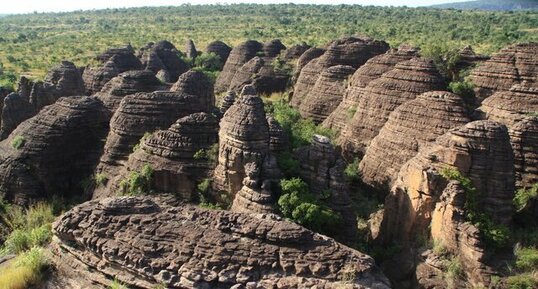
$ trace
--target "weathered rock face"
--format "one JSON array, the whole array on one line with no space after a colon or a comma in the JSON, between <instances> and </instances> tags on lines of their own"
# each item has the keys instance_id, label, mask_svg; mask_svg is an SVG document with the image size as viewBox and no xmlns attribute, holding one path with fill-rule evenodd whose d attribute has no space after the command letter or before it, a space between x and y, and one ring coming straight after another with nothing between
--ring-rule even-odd
<instances>
[{"instance_id":1,"label":"weathered rock face","mask_svg":"<svg viewBox=\"0 0 538 289\"><path fill-rule=\"evenodd\" d=\"M470 67L484 61L489 60L489 57L484 55L480 55L475 53L471 46L466 46L460 50L459 53L459 58L455 66L457 66L455 68L459 71Z\"/></svg>"},{"instance_id":2,"label":"weathered rock face","mask_svg":"<svg viewBox=\"0 0 538 289\"><path fill-rule=\"evenodd\" d=\"M293 83L296 83L302 69L311 61L319 57L325 53L326 49L322 48L320 48L312 47L307 50L298 58L297 63L295 67L292 80L293 80Z\"/></svg>"},{"instance_id":3,"label":"weathered rock face","mask_svg":"<svg viewBox=\"0 0 538 289\"><path fill-rule=\"evenodd\" d=\"M364 89L363 93L359 98L359 102L352 120L348 122L342 131L337 141L346 157L352 158L363 154L373 138L377 135L387 120L391 112L404 103L415 98L419 95L425 92L437 90L443 90L445 86L443 78L439 73L434 65L433 61L422 58L415 58L397 64L394 69L385 73L379 78L370 82Z\"/></svg>"},{"instance_id":4,"label":"weathered rock face","mask_svg":"<svg viewBox=\"0 0 538 289\"><path fill-rule=\"evenodd\" d=\"M350 275L347 285L351 288L389 288L388 281L376 266L372 258L342 245L329 238L312 232L292 223L266 218L253 218L249 215L217 210L206 210L186 205L172 206L158 200L139 197L123 197L91 201L78 206L64 214L53 226L55 237L52 247L55 262L62 274L81 281L78 288L105 288L111 281L108 276L115 276L128 286L149 289L161 283L168 288L248 288L253 285L257 288L304 288L335 288L345 283L340 281Z\"/></svg>"},{"instance_id":5,"label":"weathered rock face","mask_svg":"<svg viewBox=\"0 0 538 289\"><path fill-rule=\"evenodd\" d=\"M237 72L243 65L256 56L257 53L262 51L263 45L257 41L249 40L232 49L222 71L219 75L216 81L215 86L215 93L219 93L227 91L230 86L232 80Z\"/></svg>"},{"instance_id":6,"label":"weathered rock face","mask_svg":"<svg viewBox=\"0 0 538 289\"><path fill-rule=\"evenodd\" d=\"M101 91L95 94L104 104L107 108L109 110L113 113L115 112L124 96L140 92L151 92L159 90L168 90L169 88L160 82L150 70L132 70L120 74L112 79L105 85Z\"/></svg>"},{"instance_id":7,"label":"weathered rock face","mask_svg":"<svg viewBox=\"0 0 538 289\"><path fill-rule=\"evenodd\" d=\"M207 154L211 146L218 142L218 122L216 118L209 114L203 112L189 115L178 120L169 129L157 131L142 141L139 148L131 154L121 173L107 184L105 190L112 193L108 194L113 196L113 192L118 192L121 181L129 176L130 172L136 171L140 172L145 165L149 165L153 169L151 189L157 193L169 193L188 201L196 198L196 185L211 175L213 164Z\"/></svg>"},{"instance_id":8,"label":"weathered rock face","mask_svg":"<svg viewBox=\"0 0 538 289\"><path fill-rule=\"evenodd\" d=\"M351 120L358 106L359 100L364 88L373 80L378 78L384 73L394 68L397 63L408 60L417 55L419 49L406 45L402 45L396 50L391 50L384 54L376 56L368 60L364 65L357 69L350 79L349 84L343 96L343 100L338 106L327 118L323 123L324 127L330 128L336 131L341 131L347 122Z\"/></svg>"},{"instance_id":9,"label":"weathered rock face","mask_svg":"<svg viewBox=\"0 0 538 289\"><path fill-rule=\"evenodd\" d=\"M385 209L380 231L380 240L384 242L396 241L405 244L416 241L418 236L424 235L430 225L432 213L447 183L439 172L445 168L456 168L465 176L469 177L478 191L477 198L481 209L490 215L497 222L505 224L509 223L513 215L512 200L514 193L514 160L507 129L504 125L491 121L476 121L450 131L437 139L435 144L423 151L403 165L392 189L385 202Z\"/></svg>"},{"instance_id":10,"label":"weathered rock face","mask_svg":"<svg viewBox=\"0 0 538 289\"><path fill-rule=\"evenodd\" d=\"M285 61L289 61L297 59L301 57L307 50L311 48L312 47L304 42L300 43L302 44L297 44L293 46L288 48L281 53L281 55Z\"/></svg>"},{"instance_id":11,"label":"weathered rock face","mask_svg":"<svg viewBox=\"0 0 538 289\"><path fill-rule=\"evenodd\" d=\"M159 78L163 81L169 83L177 81L180 75L189 70L188 65L179 57L180 53L173 44L165 40L154 43L149 43L144 47L141 50L139 54L142 64L145 69L150 70L161 76L165 75L165 78Z\"/></svg>"},{"instance_id":12,"label":"weathered rock face","mask_svg":"<svg viewBox=\"0 0 538 289\"><path fill-rule=\"evenodd\" d=\"M275 120L273 116L267 115L267 121L269 128L270 143L269 144L270 151L276 153L280 152L288 148L289 142L288 136L279 123Z\"/></svg>"},{"instance_id":13,"label":"weathered rock face","mask_svg":"<svg viewBox=\"0 0 538 289\"><path fill-rule=\"evenodd\" d=\"M193 59L197 57L198 53L198 52L192 39L190 39L186 41L185 46L185 55L189 58Z\"/></svg>"},{"instance_id":14,"label":"weathered rock face","mask_svg":"<svg viewBox=\"0 0 538 289\"><path fill-rule=\"evenodd\" d=\"M306 96L299 107L299 111L304 118L310 118L317 124L321 123L324 120L335 110L342 100L347 86L349 76L355 72L355 68L344 65L337 65L328 68L322 72L311 91L309 95Z\"/></svg>"},{"instance_id":15,"label":"weathered rock face","mask_svg":"<svg viewBox=\"0 0 538 289\"><path fill-rule=\"evenodd\" d=\"M261 180L262 176L261 168L255 163L249 163L245 165L245 173L246 177L243 181L243 187L237 193L234 199L231 207L231 211L242 213L266 214L274 212L273 206L275 202L271 188L271 180Z\"/></svg>"},{"instance_id":16,"label":"weathered rock face","mask_svg":"<svg viewBox=\"0 0 538 289\"><path fill-rule=\"evenodd\" d=\"M463 100L460 96L447 92L435 91L422 94L415 99L403 104L390 114L388 120L378 134L372 141L359 165L359 169L363 182L378 189L388 191L396 177L402 165L417 154L421 150L433 143L437 138L453 128L459 127L470 121Z\"/></svg>"},{"instance_id":17,"label":"weathered rock face","mask_svg":"<svg viewBox=\"0 0 538 289\"><path fill-rule=\"evenodd\" d=\"M334 41L330 44L326 52L321 56L305 65L302 69L296 83L294 90L293 97L290 104L295 107L299 107L306 96L311 93L312 88L319 77L319 72L329 67L336 65L347 65L356 69L363 65L367 60L375 56L386 52L389 48L388 44L382 41L378 41L368 38L349 37Z\"/></svg>"},{"instance_id":18,"label":"weathered rock face","mask_svg":"<svg viewBox=\"0 0 538 289\"><path fill-rule=\"evenodd\" d=\"M9 135L20 123L34 115L35 111L29 102L27 98L19 94L12 93L5 97L3 102L3 106L1 118L2 118L0 128L0 140L6 139Z\"/></svg>"},{"instance_id":19,"label":"weathered rock face","mask_svg":"<svg viewBox=\"0 0 538 289\"><path fill-rule=\"evenodd\" d=\"M339 157L331 143L329 138L315 134L311 145L300 148L295 152L296 157L300 164L300 176L309 186L310 192L318 196L330 192L329 201L332 209L341 214L344 222L344 229L341 237L346 240L353 240L357 229L356 217L353 212L352 205L349 195L349 189L345 181L344 176L345 163Z\"/></svg>"},{"instance_id":20,"label":"weathered rock face","mask_svg":"<svg viewBox=\"0 0 538 289\"><path fill-rule=\"evenodd\" d=\"M265 65L265 61L260 57L256 56L248 61L237 70L235 74L231 80L229 90L236 92L240 92L245 85L252 84L253 76L259 72L261 68Z\"/></svg>"},{"instance_id":21,"label":"weathered rock face","mask_svg":"<svg viewBox=\"0 0 538 289\"><path fill-rule=\"evenodd\" d=\"M234 104L236 99L236 95L233 91L229 91L223 98L219 109L220 114L222 115Z\"/></svg>"},{"instance_id":22,"label":"weathered rock face","mask_svg":"<svg viewBox=\"0 0 538 289\"><path fill-rule=\"evenodd\" d=\"M496 92L509 90L512 86L526 80L529 81L534 81L538 72L538 43L522 43L506 47L499 52L493 55L491 59L483 63L473 70L470 77L472 81L476 86L475 91L478 100L481 101Z\"/></svg>"},{"instance_id":23,"label":"weathered rock face","mask_svg":"<svg viewBox=\"0 0 538 289\"><path fill-rule=\"evenodd\" d=\"M206 53L213 53L219 56L222 62L222 63L226 63L232 49L225 43L221 41L215 41L210 43L209 43L207 47L206 48Z\"/></svg>"},{"instance_id":24,"label":"weathered rock face","mask_svg":"<svg viewBox=\"0 0 538 289\"><path fill-rule=\"evenodd\" d=\"M102 63L106 63L107 62L115 56L114 62L118 71L123 72L130 70L138 70L142 68L140 60L135 56L135 52L132 46L129 44L122 47L114 48L110 48L95 58Z\"/></svg>"},{"instance_id":25,"label":"weathered rock face","mask_svg":"<svg viewBox=\"0 0 538 289\"><path fill-rule=\"evenodd\" d=\"M6 140L0 142L0 196L5 200L16 204L27 205L30 201L60 194L81 197L82 189L80 183L90 175L98 160L102 147L102 140L105 136L108 123L104 107L101 102L94 98L88 97L67 97L59 99L56 103L45 108L35 116L21 123Z\"/></svg>"},{"instance_id":26,"label":"weathered rock face","mask_svg":"<svg viewBox=\"0 0 538 289\"><path fill-rule=\"evenodd\" d=\"M149 93L138 93L124 97L110 122L110 130L98 170L99 173L104 174L107 178L112 179L116 176L135 146L146 132L152 132L158 129L166 129L178 119L196 112L208 111L212 110L212 97L211 86L201 87L200 77L204 78L203 74L196 72L189 72L182 75L171 91L160 91ZM101 188L97 188L93 197L99 197L110 193Z\"/></svg>"},{"instance_id":27,"label":"weathered rock face","mask_svg":"<svg viewBox=\"0 0 538 289\"><path fill-rule=\"evenodd\" d=\"M273 39L268 42L263 44L262 50L264 54L264 57L271 57L273 58L278 56L281 52L282 51L286 49L286 46L283 45L279 39Z\"/></svg>"},{"instance_id":28,"label":"weathered rock face","mask_svg":"<svg viewBox=\"0 0 538 289\"><path fill-rule=\"evenodd\" d=\"M509 132L515 159L516 188L527 188L538 182L538 117L534 116L535 117L528 116L511 127Z\"/></svg>"},{"instance_id":29,"label":"weathered rock face","mask_svg":"<svg viewBox=\"0 0 538 289\"><path fill-rule=\"evenodd\" d=\"M246 86L243 91L241 96L225 113L220 123L219 140L219 151L218 164L215 170L213 183L215 191L227 191L232 197L241 189L243 180L245 176L244 166L248 163L262 164L264 159L269 153L269 145L270 141L269 128L267 121L263 103L260 97L257 96L255 90L250 86Z\"/></svg>"}]
</instances>

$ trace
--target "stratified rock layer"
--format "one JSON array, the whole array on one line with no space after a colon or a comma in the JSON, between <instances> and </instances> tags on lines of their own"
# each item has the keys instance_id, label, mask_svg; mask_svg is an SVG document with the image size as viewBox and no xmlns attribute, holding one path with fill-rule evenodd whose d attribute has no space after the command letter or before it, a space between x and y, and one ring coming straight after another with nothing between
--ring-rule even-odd
<instances>
[{"instance_id":1,"label":"stratified rock layer","mask_svg":"<svg viewBox=\"0 0 538 289\"><path fill-rule=\"evenodd\" d=\"M232 49L225 43L221 41L216 41L209 43L207 47L206 48L206 53L213 53L219 56L223 64L226 63Z\"/></svg>"},{"instance_id":2,"label":"stratified rock layer","mask_svg":"<svg viewBox=\"0 0 538 289\"><path fill-rule=\"evenodd\" d=\"M364 65L357 69L350 79L349 84L343 96L343 99L338 106L323 123L324 127L330 128L336 131L341 131L347 122L349 122L353 117L357 108L363 89L373 80L378 78L384 73L394 68L397 63L408 60L417 55L418 49L410 46L402 45L396 50L393 49L384 54L376 56L368 60Z\"/></svg>"},{"instance_id":3,"label":"stratified rock layer","mask_svg":"<svg viewBox=\"0 0 538 289\"><path fill-rule=\"evenodd\" d=\"M108 119L105 109L101 102L94 98L86 97L66 97L60 99L52 105L46 107L35 116L21 123L6 140L0 142L0 197L11 203L26 205L31 201L53 196L86 197L81 195L81 182L90 175L98 161L102 146L102 140L106 134Z\"/></svg>"},{"instance_id":4,"label":"stratified rock layer","mask_svg":"<svg viewBox=\"0 0 538 289\"><path fill-rule=\"evenodd\" d=\"M35 113L33 106L29 103L28 98L16 93L12 93L5 97L2 110L0 130L0 140L6 139L9 135L20 123L29 118L33 116Z\"/></svg>"},{"instance_id":5,"label":"stratified rock layer","mask_svg":"<svg viewBox=\"0 0 538 289\"><path fill-rule=\"evenodd\" d=\"M448 92L435 91L425 93L410 101L403 104L390 114L389 118L379 133L372 141L359 165L359 169L362 181L378 189L389 190L402 165L417 154L421 150L428 146L449 130L463 125L470 121L462 97Z\"/></svg>"},{"instance_id":6,"label":"stratified rock layer","mask_svg":"<svg viewBox=\"0 0 538 289\"><path fill-rule=\"evenodd\" d=\"M299 111L304 118L310 118L317 124L321 123L324 120L335 110L342 100L348 81L349 76L355 72L355 68L343 65L336 65L328 68L322 72L311 91L309 95L306 96L299 107Z\"/></svg>"},{"instance_id":7,"label":"stratified rock layer","mask_svg":"<svg viewBox=\"0 0 538 289\"><path fill-rule=\"evenodd\" d=\"M509 132L513 150L514 151L515 161L516 186L519 188L526 188L530 187L538 182L538 116L528 116L511 127Z\"/></svg>"},{"instance_id":8,"label":"stratified rock layer","mask_svg":"<svg viewBox=\"0 0 538 289\"><path fill-rule=\"evenodd\" d=\"M491 59L483 63L471 72L470 77L475 86L475 92L479 102L498 91L507 91L515 84L521 83L523 81L535 81L538 74L538 43L522 43L509 46L494 54Z\"/></svg>"},{"instance_id":9,"label":"stratified rock layer","mask_svg":"<svg viewBox=\"0 0 538 289\"><path fill-rule=\"evenodd\" d=\"M257 41L249 40L237 46L232 49L228 58L224 66L222 71L219 75L216 81L215 86L215 93L219 93L227 91L230 86L232 80L239 69L246 63L250 60L255 57L258 52L262 51L263 45Z\"/></svg>"},{"instance_id":10,"label":"stratified rock layer","mask_svg":"<svg viewBox=\"0 0 538 289\"><path fill-rule=\"evenodd\" d=\"M156 43L149 43L140 50L140 57L142 64L145 69L153 71L158 77L161 76L161 80L168 83L175 82L178 80L179 76L189 69L187 64L179 57L180 53L174 45L168 41L164 40Z\"/></svg>"},{"instance_id":11,"label":"stratified rock layer","mask_svg":"<svg viewBox=\"0 0 538 289\"><path fill-rule=\"evenodd\" d=\"M389 48L388 44L382 41L378 41L368 38L347 37L332 42L329 46L324 54L318 58L309 62L301 70L300 74L297 79L294 89L293 97L290 104L295 107L299 107L306 96L309 95L319 76L320 71L332 66L339 65L347 65L356 69L363 65L367 60L379 54L385 53Z\"/></svg>"},{"instance_id":12,"label":"stratified rock layer","mask_svg":"<svg viewBox=\"0 0 538 289\"><path fill-rule=\"evenodd\" d=\"M307 50L298 58L297 63L295 67L292 80L295 84L300 74L302 69L311 61L319 57L325 53L326 49L322 48L312 47Z\"/></svg>"},{"instance_id":13,"label":"stratified rock layer","mask_svg":"<svg viewBox=\"0 0 538 289\"><path fill-rule=\"evenodd\" d=\"M78 206L64 214L53 226L55 237L52 247L55 263L63 275L78 279L82 288L94 287L103 288L111 283L110 276L115 276L130 287L153 289L156 285L163 285L167 288L270 288L333 288L346 284L351 288L389 288L388 281L377 268L372 258L342 245L329 238L312 232L292 223L264 218L253 218L249 215L217 210L206 210L186 205L172 206L153 199L137 197L123 197L91 201ZM340 281L345 276L350 280L345 283Z\"/></svg>"},{"instance_id":14,"label":"stratified rock layer","mask_svg":"<svg viewBox=\"0 0 538 289\"><path fill-rule=\"evenodd\" d=\"M439 73L434 65L433 61L423 58L414 58L410 60L398 63L395 68L385 73L379 78L370 82L365 88L361 96L352 120L348 122L342 131L337 141L346 157L351 158L355 156L359 156L364 153L370 142L379 132L388 119L390 113L402 104L417 97L419 95L425 92L437 90L443 90L445 85L443 78Z\"/></svg>"},{"instance_id":15,"label":"stratified rock layer","mask_svg":"<svg viewBox=\"0 0 538 289\"><path fill-rule=\"evenodd\" d=\"M231 207L231 211L242 213L264 214L273 213L275 201L272 193L270 180L261 181L261 170L256 163L249 163L245 165L245 173L246 177L243 181L243 187L237 193L234 199Z\"/></svg>"},{"instance_id":16,"label":"stratified rock layer","mask_svg":"<svg viewBox=\"0 0 538 289\"><path fill-rule=\"evenodd\" d=\"M300 58L307 50L311 48L311 46L310 46L304 42L300 43L302 44L297 44L290 47L285 50L281 53L282 56L285 61L289 61Z\"/></svg>"}]
</instances>

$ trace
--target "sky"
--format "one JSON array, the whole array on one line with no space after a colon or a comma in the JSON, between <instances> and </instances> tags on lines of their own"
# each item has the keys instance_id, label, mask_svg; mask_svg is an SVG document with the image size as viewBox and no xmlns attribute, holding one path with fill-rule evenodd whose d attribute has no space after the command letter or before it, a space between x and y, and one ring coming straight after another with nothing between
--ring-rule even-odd
<instances>
[{"instance_id":1,"label":"sky","mask_svg":"<svg viewBox=\"0 0 538 289\"><path fill-rule=\"evenodd\" d=\"M187 3L193 4L212 4L219 3L223 4L240 3L257 3L261 4L278 3L315 4L349 4L372 5L395 6L401 6L405 5L410 7L421 6L425 6L443 3L470 1L468 0L353 0L349 1L333 0L272 0L268 1L252 0L232 0L220 1L198 0L190 0L186 1L178 0L2 0L1 2L7 1L9 4L0 5L0 14L11 14L39 12L63 12L79 10L132 7L151 6L175 6Z\"/></svg>"}]
</instances>

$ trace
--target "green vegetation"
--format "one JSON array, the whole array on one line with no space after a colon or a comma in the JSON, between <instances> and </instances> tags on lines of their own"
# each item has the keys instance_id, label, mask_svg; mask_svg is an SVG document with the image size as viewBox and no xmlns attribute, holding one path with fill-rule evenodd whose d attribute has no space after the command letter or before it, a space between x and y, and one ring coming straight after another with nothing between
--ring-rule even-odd
<instances>
[{"instance_id":1,"label":"green vegetation","mask_svg":"<svg viewBox=\"0 0 538 289\"><path fill-rule=\"evenodd\" d=\"M301 178L293 178L291 179L285 179L281 180L280 185L282 190L282 194L278 201L278 207L283 216L314 231L329 235L337 233L342 221L341 216L332 210L327 206L325 197L331 194L322 194L319 198L309 192L308 186Z\"/></svg>"},{"instance_id":2,"label":"green vegetation","mask_svg":"<svg viewBox=\"0 0 538 289\"><path fill-rule=\"evenodd\" d=\"M120 182L119 189L119 193L122 195L135 196L140 195L151 194L152 192L153 170L150 165L147 164L142 167L140 171L131 171L128 177Z\"/></svg>"},{"instance_id":3,"label":"green vegetation","mask_svg":"<svg viewBox=\"0 0 538 289\"><path fill-rule=\"evenodd\" d=\"M48 262L45 256L44 249L37 247L33 247L28 251L20 254L8 264L0 268L0 288L11 289L21 289L30 288L38 285L44 280L46 271L49 266Z\"/></svg>"},{"instance_id":4,"label":"green vegetation","mask_svg":"<svg viewBox=\"0 0 538 289\"><path fill-rule=\"evenodd\" d=\"M106 175L101 173L97 173L96 175L95 173L94 179L96 186L102 186L106 183L108 179Z\"/></svg>"},{"instance_id":5,"label":"green vegetation","mask_svg":"<svg viewBox=\"0 0 538 289\"><path fill-rule=\"evenodd\" d=\"M25 74L33 78L42 78L49 68L64 59L70 60L81 66L91 63L95 54L109 47L130 43L137 49L149 42L166 39L177 45L180 50L186 38L192 38L200 50L210 42L219 39L233 46L247 39L257 39L263 42L278 37L288 46L304 41L312 45L320 46L341 35L362 34L385 40L392 46L407 43L420 46L426 51L434 45L444 51L471 44L479 53L490 53L515 42L538 40L536 11L507 12L464 11L423 8L358 6L354 5L300 5L290 4L270 5L240 4L235 5L183 5L179 7L152 7L42 14L12 15L0 18L0 52L0 62L4 65L5 76L0 81L12 85L11 75Z\"/></svg>"},{"instance_id":6,"label":"green vegetation","mask_svg":"<svg viewBox=\"0 0 538 289\"><path fill-rule=\"evenodd\" d=\"M466 81L457 81L449 83L449 90L454 93L462 97L467 101L473 100L475 97L474 89L474 85L470 82Z\"/></svg>"},{"instance_id":7,"label":"green vegetation","mask_svg":"<svg viewBox=\"0 0 538 289\"><path fill-rule=\"evenodd\" d=\"M196 152L192 157L196 160L201 160L206 159L210 162L214 164L216 164L216 163L218 159L218 153L219 145L220 144L216 143L207 148L208 149L201 149Z\"/></svg>"},{"instance_id":8,"label":"green vegetation","mask_svg":"<svg viewBox=\"0 0 538 289\"><path fill-rule=\"evenodd\" d=\"M129 289L126 285L117 279L114 279L113 281L108 288L109 289Z\"/></svg>"},{"instance_id":9,"label":"green vegetation","mask_svg":"<svg viewBox=\"0 0 538 289\"><path fill-rule=\"evenodd\" d=\"M509 244L510 238L510 234L509 229L505 226L497 223L486 213L480 210L480 205L478 201L478 192L469 178L463 176L457 169L450 168L446 168L440 171L442 176L448 180L454 180L459 182L464 188L466 195L466 201L465 205L466 215L466 219L476 226L480 231L483 240L486 244L494 247L495 248L502 248Z\"/></svg>"},{"instance_id":10,"label":"green vegetation","mask_svg":"<svg viewBox=\"0 0 538 289\"><path fill-rule=\"evenodd\" d=\"M515 274L507 278L508 289L533 289L538 287L538 248L536 248L538 243L534 242L533 247L522 247L516 246L515 251L516 258L515 267L516 267Z\"/></svg>"},{"instance_id":11,"label":"green vegetation","mask_svg":"<svg viewBox=\"0 0 538 289\"><path fill-rule=\"evenodd\" d=\"M18 150L19 149L23 147L25 143L25 139L22 136L18 135L14 137L11 143L11 145L13 148Z\"/></svg>"},{"instance_id":12,"label":"green vegetation","mask_svg":"<svg viewBox=\"0 0 538 289\"><path fill-rule=\"evenodd\" d=\"M524 209L527 206L528 202L534 199L538 198L538 183L527 189L521 189L517 191L513 200L516 210L516 211L520 211Z\"/></svg>"},{"instance_id":13,"label":"green vegetation","mask_svg":"<svg viewBox=\"0 0 538 289\"><path fill-rule=\"evenodd\" d=\"M202 208L212 209L217 210L221 210L230 206L230 202L228 200L226 204L224 204L224 205L216 203L211 203L209 195L211 187L211 180L207 178L203 180L197 185L197 189L199 200L199 206ZM225 196L224 192L221 196L222 199L227 200L229 199Z\"/></svg>"},{"instance_id":14,"label":"green vegetation","mask_svg":"<svg viewBox=\"0 0 538 289\"><path fill-rule=\"evenodd\" d=\"M353 182L355 181L359 181L361 178L360 174L359 167L360 160L357 158L355 158L353 162L348 164L345 169L344 172L345 175L348 180Z\"/></svg>"}]
</instances>

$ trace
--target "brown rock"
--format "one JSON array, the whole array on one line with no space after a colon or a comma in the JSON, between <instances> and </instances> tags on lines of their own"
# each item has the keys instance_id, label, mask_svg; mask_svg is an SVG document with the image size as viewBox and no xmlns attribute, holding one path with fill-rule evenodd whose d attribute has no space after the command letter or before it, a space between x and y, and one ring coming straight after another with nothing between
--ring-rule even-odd
<instances>
[{"instance_id":1,"label":"brown rock","mask_svg":"<svg viewBox=\"0 0 538 289\"><path fill-rule=\"evenodd\" d=\"M273 58L278 56L281 52L282 51L286 49L286 46L283 45L279 39L273 39L268 42L263 44L263 46L262 50L264 54L264 57L271 57Z\"/></svg>"},{"instance_id":2,"label":"brown rock","mask_svg":"<svg viewBox=\"0 0 538 289\"><path fill-rule=\"evenodd\" d=\"M261 180L261 170L256 163L247 163L245 166L245 173L246 177L243 181L243 187L237 193L234 199L231 207L231 211L242 213L265 214L274 213L273 205L275 203L271 189L271 184L270 180Z\"/></svg>"},{"instance_id":3,"label":"brown rock","mask_svg":"<svg viewBox=\"0 0 538 289\"><path fill-rule=\"evenodd\" d=\"M206 53L213 53L219 56L222 62L222 63L226 63L232 49L226 44L224 42L220 41L214 41L210 43L209 43L207 47L206 48Z\"/></svg>"},{"instance_id":4,"label":"brown rock","mask_svg":"<svg viewBox=\"0 0 538 289\"><path fill-rule=\"evenodd\" d=\"M11 203L26 205L32 201L54 196L85 197L82 193L81 181L90 175L98 160L102 147L101 140L105 137L108 121L103 104L95 98L87 97L63 97L53 104L46 107L35 116L21 123L6 140L0 142L0 197Z\"/></svg>"},{"instance_id":5,"label":"brown rock","mask_svg":"<svg viewBox=\"0 0 538 289\"><path fill-rule=\"evenodd\" d=\"M110 48L95 58L102 63L106 63L107 62L115 56L114 62L118 71L123 72L130 70L137 70L142 69L142 65L139 59L135 56L135 52L130 44L122 47L114 48Z\"/></svg>"},{"instance_id":6,"label":"brown rock","mask_svg":"<svg viewBox=\"0 0 538 289\"><path fill-rule=\"evenodd\" d=\"M219 75L216 81L215 86L215 93L221 93L227 91L230 86L232 80L239 69L246 63L250 60L255 57L258 52L262 51L263 45L257 41L249 40L232 49L228 58L224 66L222 71Z\"/></svg>"},{"instance_id":7,"label":"brown rock","mask_svg":"<svg viewBox=\"0 0 538 289\"><path fill-rule=\"evenodd\" d=\"M538 116L528 116L511 127L509 132L515 159L516 188L526 188L530 187L538 182Z\"/></svg>"},{"instance_id":8,"label":"brown rock","mask_svg":"<svg viewBox=\"0 0 538 289\"><path fill-rule=\"evenodd\" d=\"M319 57L325 53L326 49L322 48L321 48L312 47L307 50L298 58L297 63L295 67L292 80L293 80L293 83L296 83L297 79L299 76L302 69L311 61Z\"/></svg>"},{"instance_id":9,"label":"brown rock","mask_svg":"<svg viewBox=\"0 0 538 289\"><path fill-rule=\"evenodd\" d=\"M325 53L315 60L311 61L306 65L302 69L295 85L294 90L293 97L290 104L295 107L299 107L304 98L310 93L312 88L319 77L319 72L329 67L337 65L347 65L356 69L361 66L369 59L374 56L386 52L389 48L388 43L381 41L377 41L369 38L347 37L332 42Z\"/></svg>"},{"instance_id":10,"label":"brown rock","mask_svg":"<svg viewBox=\"0 0 538 289\"><path fill-rule=\"evenodd\" d=\"M185 43L185 53L186 57L193 59L197 57L198 53L198 52L192 39L188 39Z\"/></svg>"},{"instance_id":11,"label":"brown rock","mask_svg":"<svg viewBox=\"0 0 538 289\"><path fill-rule=\"evenodd\" d=\"M161 80L168 83L175 82L178 80L179 76L189 70L188 65L179 57L180 53L173 44L165 40L154 43L149 43L144 47L141 50L139 54L142 64L145 69L150 70L157 74L161 71L161 76L163 72L167 77Z\"/></svg>"},{"instance_id":12,"label":"brown rock","mask_svg":"<svg viewBox=\"0 0 538 289\"><path fill-rule=\"evenodd\" d=\"M346 124L337 141L346 157L352 158L363 154L373 138L377 135L387 120L391 112L404 103L415 98L419 95L425 92L437 90L443 90L445 85L442 77L437 70L432 60L421 58L414 58L410 60L398 63L393 70L386 72L379 78L369 83L359 98L359 102L355 113L351 121Z\"/></svg>"},{"instance_id":13,"label":"brown rock","mask_svg":"<svg viewBox=\"0 0 538 289\"><path fill-rule=\"evenodd\" d=\"M287 134L276 120L271 115L267 115L267 121L269 128L269 133L270 139L269 148L271 152L276 153L281 152L287 149L289 144L289 140Z\"/></svg>"},{"instance_id":14,"label":"brown rock","mask_svg":"<svg viewBox=\"0 0 538 289\"><path fill-rule=\"evenodd\" d=\"M109 276L115 276L129 287L151 288L160 283L170 288L272 288L276 285L281 288L335 288L342 285L351 288L389 288L388 281L376 266L372 258L340 244L329 238L312 232L292 223L267 218L253 218L249 215L217 210L206 210L187 205L171 206L159 200L139 197L124 197L90 201L78 206L65 214L52 226L56 237L52 246L53 258L62 275L77 279L91 287L104 288L110 284ZM347 283L341 282L342 278L348 278Z\"/></svg>"},{"instance_id":15,"label":"brown rock","mask_svg":"<svg viewBox=\"0 0 538 289\"><path fill-rule=\"evenodd\" d=\"M13 130L22 122L27 119L31 117L36 113L33 107L29 102L28 99L19 94L13 93L4 98L1 118L2 117L0 128L0 140L6 139Z\"/></svg>"},{"instance_id":16,"label":"brown rock","mask_svg":"<svg viewBox=\"0 0 538 289\"><path fill-rule=\"evenodd\" d=\"M364 88L373 80L379 78L384 73L394 68L397 63L408 60L417 55L419 49L405 45L401 45L397 50L391 48L387 53L376 56L370 59L354 73L350 80L342 101L323 123L323 126L338 131L342 130L346 123L350 121L355 113L359 100Z\"/></svg>"},{"instance_id":17,"label":"brown rock","mask_svg":"<svg viewBox=\"0 0 538 289\"><path fill-rule=\"evenodd\" d=\"M307 95L299 107L299 111L304 118L310 118L317 124L321 123L324 120L333 112L343 99L343 96L347 86L349 76L355 72L355 68L344 65L337 65L325 69L317 80L309 95Z\"/></svg>"},{"instance_id":18,"label":"brown rock","mask_svg":"<svg viewBox=\"0 0 538 289\"><path fill-rule=\"evenodd\" d=\"M478 100L481 101L496 92L509 90L514 85L526 80L529 81L534 81L538 72L538 43L531 42L512 45L505 48L492 56L491 59L483 63L473 70L470 77L472 81L476 86L475 91Z\"/></svg>"},{"instance_id":19,"label":"brown rock","mask_svg":"<svg viewBox=\"0 0 538 289\"><path fill-rule=\"evenodd\" d=\"M360 163L359 170L363 182L380 190L389 190L402 165L417 154L421 150L429 146L437 138L453 128L461 126L470 121L463 100L460 96L447 92L435 91L422 94L415 99L403 104L390 114L388 120L378 134L372 141Z\"/></svg>"},{"instance_id":20,"label":"brown rock","mask_svg":"<svg viewBox=\"0 0 538 289\"><path fill-rule=\"evenodd\" d=\"M293 46L288 48L281 53L282 56L285 61L289 61L297 59L299 59L307 50L311 48L312 47L304 42L300 43L302 44L297 44Z\"/></svg>"},{"instance_id":21,"label":"brown rock","mask_svg":"<svg viewBox=\"0 0 538 289\"><path fill-rule=\"evenodd\" d=\"M232 91L230 91L223 97L221 105L219 110L222 115L234 104L236 99L236 94Z\"/></svg>"}]
</instances>

